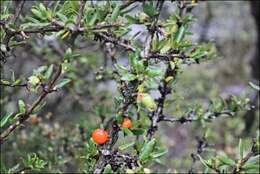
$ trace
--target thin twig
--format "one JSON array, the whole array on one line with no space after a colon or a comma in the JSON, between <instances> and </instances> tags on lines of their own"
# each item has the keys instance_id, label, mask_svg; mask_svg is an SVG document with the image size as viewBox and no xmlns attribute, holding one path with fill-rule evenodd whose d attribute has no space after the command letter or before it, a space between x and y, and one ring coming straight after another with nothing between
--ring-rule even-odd
<instances>
[{"instance_id":1,"label":"thin twig","mask_svg":"<svg viewBox=\"0 0 260 174\"><path fill-rule=\"evenodd\" d=\"M126 8L132 4L136 2L136 0L129 0L125 1L120 7L120 10L122 10Z\"/></svg>"},{"instance_id":2,"label":"thin twig","mask_svg":"<svg viewBox=\"0 0 260 174\"><path fill-rule=\"evenodd\" d=\"M61 73L61 69L62 69L61 65L59 65L58 69L50 80L49 81L46 90L43 90L42 94L38 97L28 109L26 109L25 113L19 117L19 118L15 123L10 125L1 133L0 138L0 142L1 144L4 142L11 132L12 132L18 127L26 120L29 118L30 114L32 114L33 111L42 101L49 93L53 92L53 88L52 90L54 84L57 80L59 77Z\"/></svg>"},{"instance_id":3,"label":"thin twig","mask_svg":"<svg viewBox=\"0 0 260 174\"><path fill-rule=\"evenodd\" d=\"M177 118L173 116L166 116L164 115L158 120L161 121L174 122L178 122L182 124L185 123L190 122L197 121L201 119L204 119L206 121L210 121L220 116L233 116L233 112L232 112L228 110L227 111L217 112L209 112L205 114L202 118L194 117L196 115L192 116L190 115L193 114L189 112L188 114L183 116L179 118Z\"/></svg>"},{"instance_id":4,"label":"thin twig","mask_svg":"<svg viewBox=\"0 0 260 174\"><path fill-rule=\"evenodd\" d=\"M126 51L133 51L133 52L137 50L132 46L128 43L130 42L126 40L125 39L113 37L108 35L109 34L102 32L104 33L96 32L98 33L94 33L103 40L107 42L110 42L114 44L122 47L125 48Z\"/></svg>"},{"instance_id":5,"label":"thin twig","mask_svg":"<svg viewBox=\"0 0 260 174\"><path fill-rule=\"evenodd\" d=\"M25 3L25 0L21 0L19 3L18 7L17 7L14 15L13 22L16 23L18 18L19 18L20 15L22 10Z\"/></svg>"},{"instance_id":6,"label":"thin twig","mask_svg":"<svg viewBox=\"0 0 260 174\"><path fill-rule=\"evenodd\" d=\"M127 155L123 155L123 157L123 162L121 158L116 158L116 154L118 154L116 150L113 150L113 147L118 138L118 134L120 129L117 122L115 118L112 118L108 123L106 127L106 130L108 130L109 136L110 138L108 142L103 145L99 147L99 152L98 159L96 163L94 168L93 173L97 174L102 173L104 169L107 164L111 164L111 166L118 167L118 166L127 164L128 168L132 166L132 162L136 167L137 163L137 159L130 157ZM129 106L135 102L133 96L129 95L125 95L124 91L127 90L128 86L124 81L120 80L119 81L119 82L121 86L119 89L121 94L124 98L124 99L121 105L117 110L117 114L124 115L127 111ZM108 40L104 40L105 50L107 57L111 59L114 73L120 76L120 75L117 69L117 61L115 57L115 52L114 43ZM126 161L124 161L125 158L127 158Z\"/></svg>"},{"instance_id":7,"label":"thin twig","mask_svg":"<svg viewBox=\"0 0 260 174\"><path fill-rule=\"evenodd\" d=\"M81 24L81 20L84 14L83 11L84 13L84 9L86 2L86 0L81 0L80 2L80 6L79 13L77 17L77 27L80 28Z\"/></svg>"},{"instance_id":8,"label":"thin twig","mask_svg":"<svg viewBox=\"0 0 260 174\"><path fill-rule=\"evenodd\" d=\"M152 41L154 37L154 35L156 31L157 25L156 27L160 14L164 1L165 0L160 0L158 1L157 2L156 10L158 13L154 18L152 23L148 28L149 35L147 36L146 41L145 47L144 50L144 54L143 56L147 58L148 58L151 50L152 42Z\"/></svg>"},{"instance_id":9,"label":"thin twig","mask_svg":"<svg viewBox=\"0 0 260 174\"><path fill-rule=\"evenodd\" d=\"M161 81L161 85L159 85L158 89L161 95L157 102L157 107L155 111L152 114L150 118L151 119L151 123L150 128L149 128L147 133L148 139L151 139L154 134L156 131L158 126L157 125L159 121L163 115L164 104L166 97L170 92L171 94L171 89L168 84L168 83L165 79L170 76L175 77L177 73L177 67L173 69L172 69L170 64L168 61L168 66L166 70L163 78Z\"/></svg>"},{"instance_id":10,"label":"thin twig","mask_svg":"<svg viewBox=\"0 0 260 174\"><path fill-rule=\"evenodd\" d=\"M5 84L0 82L0 86L4 86L13 87L26 87L29 85L25 84Z\"/></svg>"}]
</instances>

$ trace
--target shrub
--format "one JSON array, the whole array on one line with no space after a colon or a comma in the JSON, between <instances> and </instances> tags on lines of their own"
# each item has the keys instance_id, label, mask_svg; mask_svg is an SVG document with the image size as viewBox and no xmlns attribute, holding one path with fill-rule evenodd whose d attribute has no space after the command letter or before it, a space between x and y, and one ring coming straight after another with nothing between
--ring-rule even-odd
<instances>
[{"instance_id":1,"label":"shrub","mask_svg":"<svg viewBox=\"0 0 260 174\"><path fill-rule=\"evenodd\" d=\"M194 64L198 64L214 59L218 57L215 46L212 42L206 43L196 43L190 39L189 35L193 34L190 30L190 26L197 20L192 14L192 9L197 5L196 1L181 1L173 2L176 10L165 19L161 18L160 14L166 2L162 1L129 1L119 2L103 1L99 2L85 1L54 1L45 5L40 2L35 2L26 16L21 14L25 1L18 2L18 8L14 10L10 1L1 1L1 68L5 68L8 61L14 52L22 48L26 50L27 55L40 58L40 62L30 70L30 74L21 74L14 72L6 76L1 76L1 144L13 142L12 146L4 148L11 150L11 154L3 155L7 157L20 154L14 148L18 146L20 150L33 149L38 153L32 153L22 157L22 162L13 157L19 163L9 168L1 158L1 172L14 173L25 171L57 172L70 171L76 172L113 173L121 172L134 173L138 172L145 173L151 172L149 165L155 162L160 162L159 158L167 154L167 150L155 135L161 122L179 123L183 124L191 122L200 125L204 133L198 140L198 150L191 155L191 168L186 170L193 174L195 163L199 160L207 171L220 173L227 172L256 172L259 168L259 136L252 142L252 146L245 155L242 139L239 144L239 158L235 160L223 154L202 157L202 153L205 149L212 148L207 139L209 135L208 123L219 117L233 117L247 109L251 109L247 98L231 96L227 99L214 99L206 106L200 103L193 106L185 105L179 116L173 115L165 110L176 103L170 97L178 92L176 86L180 80L180 74ZM75 125L72 121L73 129L67 129L67 124L52 123L52 113L62 101L63 112L71 117L82 116L80 121ZM18 104L17 111L9 112L6 106L11 102L7 94L10 87L13 88L13 92L26 90L27 95L34 97L21 99L21 94L14 98ZM103 143L96 144L91 137L94 128L101 128L106 130L109 138ZM112 95L106 87L111 81L116 82L117 87ZM120 126L125 118L131 119L131 126ZM144 32L137 32L133 30L134 26L145 26ZM25 133L20 128L24 123L30 132ZM70 94L76 104L65 98L66 94ZM57 97L53 102L46 100L48 96ZM69 111L66 107L67 102L71 106ZM40 114L46 115L46 119L39 117ZM31 124L25 124L28 119ZM200 173L204 168L199 168Z\"/></svg>"}]
</instances>

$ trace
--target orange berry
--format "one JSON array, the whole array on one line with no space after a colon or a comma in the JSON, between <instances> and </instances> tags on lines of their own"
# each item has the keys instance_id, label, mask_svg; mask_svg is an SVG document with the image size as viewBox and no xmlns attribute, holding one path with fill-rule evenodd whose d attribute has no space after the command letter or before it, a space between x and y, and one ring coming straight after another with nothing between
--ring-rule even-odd
<instances>
[{"instance_id":1,"label":"orange berry","mask_svg":"<svg viewBox=\"0 0 260 174\"><path fill-rule=\"evenodd\" d=\"M102 144L103 144L108 140L109 136L107 132L103 129L101 128L97 128L99 129L95 129L92 134L92 138L96 143L101 145Z\"/></svg>"},{"instance_id":2,"label":"orange berry","mask_svg":"<svg viewBox=\"0 0 260 174\"><path fill-rule=\"evenodd\" d=\"M130 129L131 127L132 129L132 123L131 119L127 118L124 118L123 122L121 126L121 127Z\"/></svg>"}]
</instances>

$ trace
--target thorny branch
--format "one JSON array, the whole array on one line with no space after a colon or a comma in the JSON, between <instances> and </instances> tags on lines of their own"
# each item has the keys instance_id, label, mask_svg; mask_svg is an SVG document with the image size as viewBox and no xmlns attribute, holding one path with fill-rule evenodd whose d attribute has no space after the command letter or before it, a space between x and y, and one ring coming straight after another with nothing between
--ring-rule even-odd
<instances>
[{"instance_id":1,"label":"thorny branch","mask_svg":"<svg viewBox=\"0 0 260 174\"><path fill-rule=\"evenodd\" d=\"M160 59L164 59L169 62L168 63L166 71L164 77L161 82L161 84L158 89L161 94L161 96L158 100L158 102L156 110L152 113L150 117L151 121L151 125L147 133L148 139L151 139L157 129L157 124L163 116L164 101L165 101L167 94L171 93L171 89L168 84L168 83L165 79L170 76L175 77L177 73L177 67L173 69L171 67L169 61L170 59L176 57L184 59L187 57L185 55L177 54L176 53L171 55L162 55L154 53L151 53L151 44L154 37L155 33L157 30L157 24L159 17L163 4L164 1L157 1L156 8L158 14L154 17L152 22L148 29L149 33L147 37L142 57L143 58L147 60L150 58ZM107 42L112 43L116 45L118 45L130 51L135 51L135 49L128 42L124 41L122 42L118 39L116 39L111 36L109 37L108 33L98 33L96 35ZM103 151L99 157L99 159L95 166L94 173L101 173L108 162L106 161L108 161L105 157L107 156ZM112 147L112 143L108 143L110 142L117 136L118 132L117 124L115 120L113 120L114 124L113 123L115 129L113 130L117 130L112 136L111 141L110 141L105 145L106 149L108 149ZM122 106L124 112L131 103L124 103L127 101L126 97L123 92L121 92L125 99L124 98L123 108ZM115 70L116 59L112 56L110 55L114 69ZM121 84L122 87L125 84Z\"/></svg>"},{"instance_id":2,"label":"thorny branch","mask_svg":"<svg viewBox=\"0 0 260 174\"><path fill-rule=\"evenodd\" d=\"M13 87L25 87L26 89L27 85L28 84L7 84L0 82L0 86L4 86Z\"/></svg>"},{"instance_id":3,"label":"thorny branch","mask_svg":"<svg viewBox=\"0 0 260 174\"><path fill-rule=\"evenodd\" d=\"M146 44L144 50L144 54L143 56L147 58L148 58L151 51L152 41L154 37L154 35L156 31L157 26L156 26L159 19L160 13L163 6L164 0L159 0L161 1L157 1L156 8L156 10L158 13L154 18L151 24L148 28L148 31L149 33L146 40Z\"/></svg>"},{"instance_id":4,"label":"thorny branch","mask_svg":"<svg viewBox=\"0 0 260 174\"><path fill-rule=\"evenodd\" d=\"M152 113L150 117L151 123L149 130L147 132L148 139L151 139L158 127L157 124L159 121L159 120L163 115L164 104L166 97L170 92L171 94L171 87L169 87L168 83L165 79L170 76L173 76L171 77L175 78L177 71L178 68L176 66L173 70L171 67L170 63L168 62L167 68L165 72L164 78L161 81L161 85L159 85L158 89L161 95L157 102L157 106L156 110ZM156 24L158 19L157 17L152 26L152 30L150 30L152 38L151 36L151 40L152 39L155 32ZM157 7L159 9L161 9L163 4L163 1L161 5L159 2L158 0ZM150 46L147 46L146 48L148 52L150 48ZM148 54L149 54L149 52L145 53ZM182 11L181 7L180 10L181 11ZM180 28L180 23L179 26ZM150 42L149 45L151 44Z\"/></svg>"},{"instance_id":5,"label":"thorny branch","mask_svg":"<svg viewBox=\"0 0 260 174\"><path fill-rule=\"evenodd\" d=\"M91 31L96 35L96 37L107 42L110 42L118 46L123 48L127 51L130 51L135 52L136 50L131 44L129 40L113 36L107 32L99 32L94 30L96 30L114 28L120 27L120 25L118 24L104 24L102 25L97 25L90 28L85 28L81 27L70 29L74 33L82 33L86 32ZM8 44L10 39L15 36L17 35L21 35L22 37L27 38L29 34L35 34L40 33L42 34L52 32L57 32L65 28L65 24L59 21L52 21L53 25L52 25L45 27L36 28L23 30L17 30L11 29L5 26L5 23L1 23L1 26L5 29L6 33L6 35L4 39L3 38L3 43L7 46L7 50L9 50ZM150 52L149 55L145 58L150 59L156 59L166 61L172 60L175 58L183 59L188 61L189 57L182 53L176 54L169 53L165 54L153 53ZM151 43L145 45L148 46L144 49L150 49L150 46L148 47Z\"/></svg>"},{"instance_id":6,"label":"thorny branch","mask_svg":"<svg viewBox=\"0 0 260 174\"><path fill-rule=\"evenodd\" d=\"M1 145L11 132L12 132L18 127L25 121L27 120L34 110L42 101L48 94L54 91L53 88L54 85L57 80L61 74L61 72L62 68L60 64L57 70L52 76L49 81L46 88L44 89L42 93L33 103L30 107L26 109L25 113L19 117L19 118L15 123L10 125L1 133L0 138Z\"/></svg>"},{"instance_id":7,"label":"thorny branch","mask_svg":"<svg viewBox=\"0 0 260 174\"><path fill-rule=\"evenodd\" d=\"M81 0L80 5L79 13L77 17L77 27L80 28L81 22L81 20L84 14L83 15L85 4L86 4L86 0Z\"/></svg>"},{"instance_id":8,"label":"thorny branch","mask_svg":"<svg viewBox=\"0 0 260 174\"><path fill-rule=\"evenodd\" d=\"M259 150L255 139L252 140L252 145L250 151L241 159L236 161L238 162L232 166L233 170L233 174L239 173L240 172L242 168L249 159L254 156L259 155ZM196 152L191 154L192 162L191 166L188 172L190 174L195 173L194 170L194 166L196 162L199 158L198 157L206 148L214 146L213 144L208 143L208 142L205 137L200 138L198 137L197 136L197 141L198 143ZM207 166L212 170L215 172L219 174L223 173L217 166L208 164Z\"/></svg>"},{"instance_id":9,"label":"thorny branch","mask_svg":"<svg viewBox=\"0 0 260 174\"><path fill-rule=\"evenodd\" d=\"M252 146L250 150L242 159L237 161L237 165L235 166L234 167L233 172L234 174L239 173L246 162L252 157L256 155L259 155L260 154L259 147L257 145L256 139L253 139L252 142Z\"/></svg>"},{"instance_id":10,"label":"thorny branch","mask_svg":"<svg viewBox=\"0 0 260 174\"><path fill-rule=\"evenodd\" d=\"M120 10L122 10L126 8L132 4L138 1L135 0L129 0L125 1L120 7Z\"/></svg>"},{"instance_id":11,"label":"thorny branch","mask_svg":"<svg viewBox=\"0 0 260 174\"><path fill-rule=\"evenodd\" d=\"M21 0L23 1L17 2L19 3L14 15L13 20L14 23L16 23L18 18L19 18L20 15L22 11L23 7L25 3L25 0Z\"/></svg>"},{"instance_id":12,"label":"thorny branch","mask_svg":"<svg viewBox=\"0 0 260 174\"><path fill-rule=\"evenodd\" d=\"M196 162L198 159L198 157L197 156L203 152L205 148L209 147L210 145L207 141L205 137L199 138L201 137L198 137L196 138L197 142L197 149L195 153L191 153L191 155L192 161L191 166L188 172L190 174L194 173L193 168L194 170L194 166Z\"/></svg>"},{"instance_id":13,"label":"thorny branch","mask_svg":"<svg viewBox=\"0 0 260 174\"><path fill-rule=\"evenodd\" d=\"M128 154L121 154L116 150L112 150L113 146L117 140L118 138L118 134L120 129L117 122L115 118L113 118L110 122L109 120L106 130L108 130L109 137L110 137L109 141L105 144L100 146L99 149L99 153L98 160L95 165L93 172L94 173L102 173L107 164L110 164L113 170L115 170L119 167L122 166L126 166L130 168L132 168L138 166L137 159L136 157L132 157ZM129 106L135 101L132 96L126 96L124 93L125 88L127 88L127 84L123 81L119 80L120 85L119 89L121 94L124 98L123 102L116 112L119 114L124 116L127 111ZM117 76L119 76L119 72L118 72L116 64L117 64L117 61L115 57L115 52L114 43L112 42L108 42L106 39L104 44L107 57L111 59L114 73Z\"/></svg>"},{"instance_id":14,"label":"thorny branch","mask_svg":"<svg viewBox=\"0 0 260 174\"><path fill-rule=\"evenodd\" d=\"M150 117L151 121L151 124L149 129L147 133L148 139L151 139L157 129L157 124L162 116L163 115L164 103L165 100L167 95L171 93L171 89L168 84L168 83L165 79L170 76L175 77L177 72L177 68L173 69L171 67L170 63L168 63L168 66L165 73L164 77L161 81L161 85L159 85L158 89L161 95L162 96L158 99L157 106L156 110L154 111Z\"/></svg>"},{"instance_id":15,"label":"thorny branch","mask_svg":"<svg viewBox=\"0 0 260 174\"><path fill-rule=\"evenodd\" d=\"M193 112L186 113L188 114L183 116L179 118L177 118L172 116L168 116L162 115L159 119L158 121L163 121L174 122L178 122L182 124L189 122L197 121L201 119L205 120L206 121L211 121L211 120L221 116L233 116L233 112L232 112L228 110L220 112L208 112L201 118L196 117Z\"/></svg>"},{"instance_id":16,"label":"thorny branch","mask_svg":"<svg viewBox=\"0 0 260 174\"><path fill-rule=\"evenodd\" d=\"M188 122L197 121L198 119L189 115L178 118L165 116L163 113L164 105L167 95L171 93L171 88L165 79L170 76L175 77L177 73L178 67L172 68L169 62L175 58L186 60L190 58L176 49L173 53L161 54L152 52L151 49L152 42L158 30L158 22L164 1L157 1L155 8L158 14L153 17L151 24L147 25L148 33L143 51L142 59L146 59L146 61L157 59L166 61L167 68L158 88L161 95L157 102L156 110L150 113L151 126L147 132L148 139L151 139L154 135L160 121L164 121L184 123ZM132 168L138 166L138 159L127 154L120 153L117 149L112 149L117 140L120 128L115 118L107 123L106 129L109 134L109 141L103 145L99 146L99 155L93 171L95 173L102 173L107 164L110 164L114 170L121 166L127 166L128 168ZM102 29L117 28L121 26L118 24L107 24L97 25L93 27L81 27L80 23L83 15L83 12L86 1L85 0L81 0L80 7L80 11L77 17L77 26L68 29L73 33L79 34L85 32L92 31L96 37L96 40L102 40L108 49L108 55L111 59L115 75L119 75L116 68L117 61L115 55L114 47L118 46L127 51L135 52L136 50L132 45L130 41L126 39L116 37L108 32L103 32L97 31ZM49 26L31 29L22 30L9 29L4 21L0 21L0 25L5 30L6 34L4 39L4 43L8 49L8 44L11 38L17 35L22 35L25 39L28 34L52 32L57 32L65 28L65 24L59 21L52 20ZM53 91L53 86L55 82L61 74L61 65L49 82L46 90L43 90L42 94L37 99L26 111L19 119L17 122L7 128L1 135L0 139L1 143L5 140L7 136L26 120L33 111L49 93ZM121 81L119 81L120 85L119 89L121 94L124 98L122 103L116 113L123 115L127 113L129 106L135 103L135 96L133 95L134 91L129 90L132 84ZM228 110L223 112L215 112L205 116L204 120L210 120L221 115L233 115ZM190 6L187 10L185 5L182 1L178 1L178 6L180 10L180 17L186 11L192 10ZM208 146L208 143L201 139L198 144L198 148L197 153L201 153L203 149ZM120 7L121 10L138 1L130 0L124 2ZM196 159L194 153L192 157L195 164ZM130 91L127 96L124 91ZM181 26L180 22L178 22L178 26ZM8 87L13 85L4 85ZM246 157L244 163L248 160ZM22 2L20 7L22 10Z\"/></svg>"}]
</instances>

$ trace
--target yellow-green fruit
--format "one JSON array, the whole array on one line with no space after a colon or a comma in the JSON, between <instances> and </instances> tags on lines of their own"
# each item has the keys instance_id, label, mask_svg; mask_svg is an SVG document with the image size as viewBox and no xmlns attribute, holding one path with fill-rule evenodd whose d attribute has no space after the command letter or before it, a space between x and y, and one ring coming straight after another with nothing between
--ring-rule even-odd
<instances>
[{"instance_id":1,"label":"yellow-green fruit","mask_svg":"<svg viewBox=\"0 0 260 174\"><path fill-rule=\"evenodd\" d=\"M29 83L34 86L38 85L40 83L40 79L36 76L33 76L29 77Z\"/></svg>"},{"instance_id":2,"label":"yellow-green fruit","mask_svg":"<svg viewBox=\"0 0 260 174\"><path fill-rule=\"evenodd\" d=\"M152 98L150 94L146 93L140 93L139 91L137 98L137 103L140 103L145 106L148 110L153 111L155 110L156 106L154 99Z\"/></svg>"},{"instance_id":3,"label":"yellow-green fruit","mask_svg":"<svg viewBox=\"0 0 260 174\"><path fill-rule=\"evenodd\" d=\"M150 174L151 172L152 171L148 168L145 168L143 169L145 174Z\"/></svg>"},{"instance_id":4,"label":"yellow-green fruit","mask_svg":"<svg viewBox=\"0 0 260 174\"><path fill-rule=\"evenodd\" d=\"M146 22L149 16L142 12L142 13L139 14L139 18L141 23Z\"/></svg>"}]
</instances>

